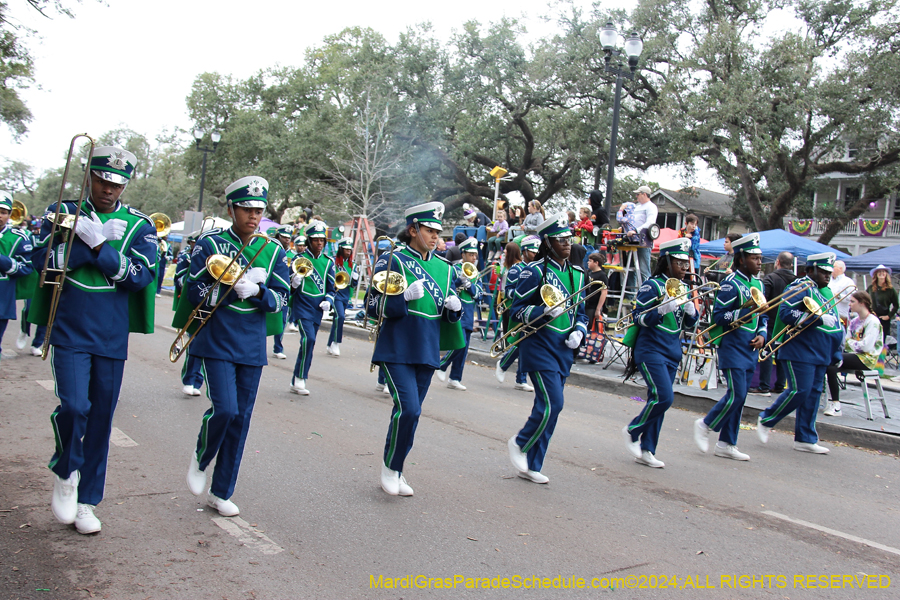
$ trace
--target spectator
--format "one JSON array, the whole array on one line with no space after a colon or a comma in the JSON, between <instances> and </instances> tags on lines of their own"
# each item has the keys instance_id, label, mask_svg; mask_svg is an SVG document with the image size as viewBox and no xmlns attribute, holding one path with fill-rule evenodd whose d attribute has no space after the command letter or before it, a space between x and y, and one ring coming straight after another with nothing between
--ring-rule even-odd
<instances>
[{"instance_id":1,"label":"spectator","mask_svg":"<svg viewBox=\"0 0 900 600\"><path fill-rule=\"evenodd\" d=\"M890 329L890 322L898 310L898 295L892 286L891 277L892 269L881 264L871 270L872 283L867 290L872 300L873 311L880 321L885 336Z\"/></svg>"},{"instance_id":2,"label":"spectator","mask_svg":"<svg viewBox=\"0 0 900 600\"><path fill-rule=\"evenodd\" d=\"M446 242L443 237L439 237L437 243L436 247L434 251L435 254L442 257L446 257L447 252L448 250Z\"/></svg>"},{"instance_id":3,"label":"spectator","mask_svg":"<svg viewBox=\"0 0 900 600\"><path fill-rule=\"evenodd\" d=\"M590 206L584 205L579 210L579 219L574 227L574 235L580 237L593 236L594 223L591 219L592 214Z\"/></svg>"},{"instance_id":4,"label":"spectator","mask_svg":"<svg viewBox=\"0 0 900 600\"><path fill-rule=\"evenodd\" d=\"M497 221L486 229L497 234L488 240L488 247L489 253L488 258L488 262L498 260L502 250L506 235L509 229L509 225L506 221L506 212L500 209L497 213Z\"/></svg>"},{"instance_id":5,"label":"spectator","mask_svg":"<svg viewBox=\"0 0 900 600\"><path fill-rule=\"evenodd\" d=\"M626 237L635 236L635 242L637 242L636 231L636 227L634 221L634 216L635 204L632 202L624 202L620 207L616 214L616 220Z\"/></svg>"},{"instance_id":6,"label":"spectator","mask_svg":"<svg viewBox=\"0 0 900 600\"><path fill-rule=\"evenodd\" d=\"M829 286L834 296L836 296L843 291L842 299L837 306L839 315L845 327L849 324L849 319L851 294L855 289L846 290L848 286L853 286L854 282L851 278L845 275L846 267L845 263L838 259L834 264L831 280ZM871 305L871 296L869 299Z\"/></svg>"},{"instance_id":7,"label":"spectator","mask_svg":"<svg viewBox=\"0 0 900 600\"><path fill-rule=\"evenodd\" d=\"M688 214L685 218L685 227L680 230L679 237L691 238L691 252L693 259L693 272L700 274L700 268L701 255L699 247L701 235L698 226L698 217L693 214Z\"/></svg>"},{"instance_id":8,"label":"spectator","mask_svg":"<svg viewBox=\"0 0 900 600\"><path fill-rule=\"evenodd\" d=\"M796 279L793 269L793 255L785 250L778 255L775 266L777 269L763 278L763 288L764 296L769 300L773 299L782 294L788 285ZM773 363L773 358L760 363L759 376L759 383L758 387L747 390L752 394L764 396L770 396L771 371ZM777 395L784 391L786 375L782 364L775 359L776 375L774 391ZM767 339L771 341L774 331L777 309L768 310ZM726 239L727 248L730 249L730 241Z\"/></svg>"},{"instance_id":9,"label":"spectator","mask_svg":"<svg viewBox=\"0 0 900 600\"><path fill-rule=\"evenodd\" d=\"M593 326L596 321L602 322L603 312L608 290L603 290L598 294L588 299L585 304L585 311L589 321L589 328ZM608 286L608 278L602 268L603 264L603 259L600 253L595 252L588 256L588 277L590 281L601 281ZM585 293L588 294L593 290L589 287Z\"/></svg>"},{"instance_id":10,"label":"spectator","mask_svg":"<svg viewBox=\"0 0 900 600\"><path fill-rule=\"evenodd\" d=\"M523 223L523 228L526 233L530 234L534 234L543 222L545 217L541 203L535 199L528 203L528 210L529 214L525 219Z\"/></svg>"},{"instance_id":11,"label":"spectator","mask_svg":"<svg viewBox=\"0 0 900 600\"><path fill-rule=\"evenodd\" d=\"M568 210L567 213L569 224L570 229L574 229L574 227L577 221L577 217L575 211L571 210Z\"/></svg>"},{"instance_id":12,"label":"spectator","mask_svg":"<svg viewBox=\"0 0 900 600\"><path fill-rule=\"evenodd\" d=\"M465 204L464 211L464 216L467 222L468 226L478 228L482 226L487 227L491 222L485 213L478 211L473 207Z\"/></svg>"},{"instance_id":13,"label":"spectator","mask_svg":"<svg viewBox=\"0 0 900 600\"><path fill-rule=\"evenodd\" d=\"M448 249L445 256L446 260L452 264L460 263L462 259L461 252L459 248L459 244L466 240L468 236L463 232L458 232L454 238L454 246Z\"/></svg>"},{"instance_id":14,"label":"spectator","mask_svg":"<svg viewBox=\"0 0 900 600\"><path fill-rule=\"evenodd\" d=\"M725 238L724 245L725 254L707 268L707 278L712 281L720 282L724 276L732 272L731 266L733 261L733 251L731 243L742 237L739 233L728 233Z\"/></svg>"},{"instance_id":15,"label":"spectator","mask_svg":"<svg viewBox=\"0 0 900 600\"><path fill-rule=\"evenodd\" d=\"M883 346L883 334L880 319L871 314L872 300L868 293L857 291L849 296L850 300L849 310L857 315L849 324L841 366L833 365L827 368L826 373L831 400L826 402L825 416L841 416L841 410L838 379L838 372L851 372L861 370L875 370L881 355Z\"/></svg>"},{"instance_id":16,"label":"spectator","mask_svg":"<svg viewBox=\"0 0 900 600\"><path fill-rule=\"evenodd\" d=\"M525 216L525 212L523 207L517 206L516 207L512 207L511 212L507 220L510 228L514 227L519 226L524 222Z\"/></svg>"},{"instance_id":17,"label":"spectator","mask_svg":"<svg viewBox=\"0 0 900 600\"><path fill-rule=\"evenodd\" d=\"M589 195L589 200L595 229L599 229L610 223L610 219L604 205L604 198L603 193L599 190L592 190ZM595 235L599 235L599 230L593 234Z\"/></svg>"},{"instance_id":18,"label":"spectator","mask_svg":"<svg viewBox=\"0 0 900 600\"><path fill-rule=\"evenodd\" d=\"M650 258L653 241L649 239L649 228L657 222L658 208L650 199L651 189L647 186L641 186L633 192L636 194L637 205L634 212L634 223L638 233L641 234L641 246L637 251L638 262L641 274L641 282L649 279L651 275L650 266Z\"/></svg>"}]
</instances>

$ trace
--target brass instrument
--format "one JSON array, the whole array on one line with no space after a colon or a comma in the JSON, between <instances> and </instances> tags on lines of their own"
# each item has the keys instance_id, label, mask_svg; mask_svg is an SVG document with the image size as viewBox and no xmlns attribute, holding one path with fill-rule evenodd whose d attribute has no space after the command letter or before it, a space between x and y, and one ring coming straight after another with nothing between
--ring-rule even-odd
<instances>
[{"instance_id":1,"label":"brass instrument","mask_svg":"<svg viewBox=\"0 0 900 600\"><path fill-rule=\"evenodd\" d=\"M306 257L298 256L292 261L290 266L292 273L301 277L306 277L314 268L311 260Z\"/></svg>"},{"instance_id":2,"label":"brass instrument","mask_svg":"<svg viewBox=\"0 0 900 600\"><path fill-rule=\"evenodd\" d=\"M507 308L504 305L505 299L505 295L503 290L497 290L497 297L495 305L495 312L498 316L498 317L504 314Z\"/></svg>"},{"instance_id":3,"label":"brass instrument","mask_svg":"<svg viewBox=\"0 0 900 600\"><path fill-rule=\"evenodd\" d=\"M150 215L149 217L153 222L156 229L157 235L160 238L164 238L170 233L172 224L171 220L167 215L158 212Z\"/></svg>"},{"instance_id":4,"label":"brass instrument","mask_svg":"<svg viewBox=\"0 0 900 600\"><path fill-rule=\"evenodd\" d=\"M232 258L219 254L210 255L205 262L208 272L217 279L207 292L206 298L212 298L218 288L222 285L233 286L244 276L268 243L280 244L275 240L262 233L253 233ZM175 339L170 348L169 358L172 363L176 362L219 307L227 296L226 291L212 308L203 308L205 299L190 313L185 324L178 332ZM264 242L242 270L237 262L247 247L252 243L255 238L262 238ZM191 335L187 335L189 329L199 317L199 324L196 329Z\"/></svg>"},{"instance_id":5,"label":"brass instrument","mask_svg":"<svg viewBox=\"0 0 900 600\"><path fill-rule=\"evenodd\" d=\"M49 350L52 329L54 324L63 286L66 280L74 233L76 224L82 213L81 206L89 189L90 177L90 169L86 167L82 180L82 185L76 203L76 209L74 215L61 212L72 157L74 150L75 142L82 137L89 139L89 148L87 158L87 165L91 162L96 141L87 134L76 134L71 141L55 212L45 216L52 225L47 241L48 246L43 267L39 280L39 287L49 285L54 286L51 297L46 332L41 356L42 360L46 360ZM62 267L50 268L49 263L53 248L53 241L56 234L62 229L66 230L65 252ZM47 275L55 275L54 279L49 279Z\"/></svg>"},{"instance_id":6,"label":"brass instrument","mask_svg":"<svg viewBox=\"0 0 900 600\"><path fill-rule=\"evenodd\" d=\"M853 284L849 284L836 294L829 300L821 305L809 296L803 298L804 307L808 313L802 317L793 325L787 326L770 340L759 352L758 363L767 360L786 344L795 339L804 331L814 324L816 317L820 317L829 312L835 307L850 293L858 287Z\"/></svg>"},{"instance_id":7,"label":"brass instrument","mask_svg":"<svg viewBox=\"0 0 900 600\"><path fill-rule=\"evenodd\" d=\"M350 275L345 271L341 270L336 273L335 278L335 288L338 290L342 290L346 288L350 283Z\"/></svg>"},{"instance_id":8,"label":"brass instrument","mask_svg":"<svg viewBox=\"0 0 900 600\"><path fill-rule=\"evenodd\" d=\"M21 201L13 200L12 207L8 221L9 225L14 227L19 225L28 218L26 206Z\"/></svg>"},{"instance_id":9,"label":"brass instrument","mask_svg":"<svg viewBox=\"0 0 900 600\"><path fill-rule=\"evenodd\" d=\"M670 278L666 280L665 288L666 300L662 303L672 302L676 302L679 306L693 300L688 297L695 292L698 295L693 299L698 299L704 295L717 293L720 287L716 282L708 282L697 286L693 288L689 288L682 282L675 278ZM633 312L623 316L617 321L613 325L614 330L621 331L628 329L635 324ZM639 317L647 313L658 309L659 305L655 305L635 315Z\"/></svg>"},{"instance_id":10,"label":"brass instrument","mask_svg":"<svg viewBox=\"0 0 900 600\"><path fill-rule=\"evenodd\" d=\"M377 343L383 321L387 296L392 295L398 295L404 292L407 286L405 278L401 272L392 271L393 261L393 257L396 247L396 243L389 236L379 236L375 241L376 249L381 241L386 240L390 245L386 269L378 273L373 276L372 283L376 290L382 294L382 300L376 324L374 329L370 334L370 339ZM376 364L373 362L370 367L370 372L374 371Z\"/></svg>"},{"instance_id":11,"label":"brass instrument","mask_svg":"<svg viewBox=\"0 0 900 600\"><path fill-rule=\"evenodd\" d=\"M547 325L552 320L547 320L538 326L534 323L544 317L544 312L525 323L520 323L498 338L490 348L490 357L495 358L503 354L509 349L517 345L524 339L532 335ZM545 306L552 308L563 306L571 299L580 294L589 287L598 287L596 289L566 308L566 312L608 288L602 281L590 281L579 289L568 296L563 296L563 292L551 284L543 284L540 289L540 296ZM508 341L512 336L518 336L514 341Z\"/></svg>"}]
</instances>

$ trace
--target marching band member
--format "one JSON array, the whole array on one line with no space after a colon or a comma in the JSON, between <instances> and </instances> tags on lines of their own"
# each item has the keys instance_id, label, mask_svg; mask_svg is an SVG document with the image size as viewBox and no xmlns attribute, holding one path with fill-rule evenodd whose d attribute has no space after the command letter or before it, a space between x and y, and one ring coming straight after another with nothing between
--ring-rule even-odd
<instances>
[{"instance_id":1,"label":"marching band member","mask_svg":"<svg viewBox=\"0 0 900 600\"><path fill-rule=\"evenodd\" d=\"M512 304L512 299L521 273L530 263L534 261L540 246L541 240L537 235L530 235L521 240L521 252L522 260L510 266L502 286L505 299L505 310L503 314L503 332L509 331L512 325L510 315L510 308ZM534 389L527 381L527 375L522 366L522 362L519 358L520 350L518 344L508 350L498 361L494 371L497 379L501 384L505 379L505 372L512 366L513 362L518 361L517 365L515 389L533 393Z\"/></svg>"},{"instance_id":2,"label":"marching band member","mask_svg":"<svg viewBox=\"0 0 900 600\"><path fill-rule=\"evenodd\" d=\"M306 233L309 248L297 255L310 259L314 268L304 277L294 274L291 280L292 292L291 309L293 317L300 322L300 347L291 382L290 392L301 395L310 395L306 385L312 360L316 337L324 313L329 311L333 303L335 290L334 285L335 272L333 259L325 255L326 225L320 221L314 221L307 226Z\"/></svg>"},{"instance_id":3,"label":"marching band member","mask_svg":"<svg viewBox=\"0 0 900 600\"><path fill-rule=\"evenodd\" d=\"M443 382L447 380L447 370L450 366L448 388L463 391L467 389L461 382L463 371L472 333L474 329L475 313L477 306L483 295L481 280L472 281L463 274L460 264L452 267L454 277L453 286L462 304L462 314L460 320L465 339L465 345L461 348L448 351L442 359L436 374L439 380ZM460 244L462 261L477 265L478 255L478 242L474 237L470 237Z\"/></svg>"},{"instance_id":4,"label":"marching band member","mask_svg":"<svg viewBox=\"0 0 900 600\"><path fill-rule=\"evenodd\" d=\"M191 273L187 285L187 298L194 307L202 303L210 310L218 301L223 302L204 327L198 331L190 347L192 354L200 358L207 381L207 394L212 405L204 414L195 449L191 454L187 483L192 494L201 495L206 487L207 478L206 469L215 457L216 463L206 503L224 516L236 516L240 510L230 499L234 491L263 366L267 364L266 353L267 313L280 313L287 297L289 276L282 247L257 237L244 250L236 263L243 269L256 253L261 252L242 278L231 287L220 285L210 294L216 279L207 271L206 260L217 253L233 259L256 231L267 201L268 182L260 177L248 176L234 182L225 189L229 215L234 222L230 229L211 229L200 236L191 263Z\"/></svg>"},{"instance_id":5,"label":"marching band member","mask_svg":"<svg viewBox=\"0 0 900 600\"><path fill-rule=\"evenodd\" d=\"M749 460L749 455L740 452L736 446L742 411L758 360L758 350L766 343L767 327L767 317L764 313L755 315L746 323L729 331L718 340L718 368L724 372L728 385L728 391L704 418L696 419L694 426L694 439L699 449L705 453L708 449L708 435L710 430L721 432L715 450L715 456L742 461ZM714 305L712 319L716 327L709 334L714 337L721 334L724 328L728 328L738 319L757 308L751 301L751 289L763 291L761 281L758 277L762 263L759 233L751 233L732 243L734 254L732 273L726 277L719 290Z\"/></svg>"},{"instance_id":6,"label":"marching band member","mask_svg":"<svg viewBox=\"0 0 900 600\"><path fill-rule=\"evenodd\" d=\"M197 235L192 233L187 237L185 246L177 255L176 270L174 276L174 309L177 310L178 304L183 300L182 295L185 289L185 284L190 277L191 257L196 245ZM181 375L183 386L183 393L188 396L200 396L200 390L204 381L200 359L192 355L190 346L185 354L185 358L182 368Z\"/></svg>"},{"instance_id":7,"label":"marching band member","mask_svg":"<svg viewBox=\"0 0 900 600\"><path fill-rule=\"evenodd\" d=\"M761 442L767 443L770 431L780 420L796 410L794 448L798 451L825 455L830 449L819 445L815 424L819 402L827 367L841 362L843 334L835 302L829 302L833 296L828 286L836 255L828 252L807 256L806 277L798 279L788 286L787 292L811 280L814 284L810 290L798 293L781 304L778 313L778 321L792 327L805 317L804 325L812 324L792 342L784 345L778 351L778 359L783 362L787 376L788 388L766 409L758 417L757 433ZM824 308L830 308L820 317L812 316L804 310L803 299L808 296ZM778 337L781 331L777 322L774 338Z\"/></svg>"},{"instance_id":8,"label":"marching band member","mask_svg":"<svg viewBox=\"0 0 900 600\"><path fill-rule=\"evenodd\" d=\"M452 286L452 269L448 262L433 253L441 230L444 205L439 202L428 202L405 210L406 228L397 238L404 244L394 251L390 271L402 273L408 285L403 294L385 295L373 290L367 302L367 313L374 319L383 314L382 326L376 341L372 362L381 367L393 400L392 412L384 450L381 477L381 488L390 495L413 496L413 491L403 474L405 459L411 450L421 410L434 370L440 366L440 350L462 346L463 338L458 322L461 315L462 305ZM383 254L375 263L375 274L387 268L389 254Z\"/></svg>"},{"instance_id":9,"label":"marching band member","mask_svg":"<svg viewBox=\"0 0 900 600\"><path fill-rule=\"evenodd\" d=\"M159 253L157 263L156 297L160 297L166 269L169 262L173 259L171 247L165 238L158 238L158 251Z\"/></svg>"},{"instance_id":10,"label":"marching band member","mask_svg":"<svg viewBox=\"0 0 900 600\"><path fill-rule=\"evenodd\" d=\"M293 239L293 255L292 260L307 250L307 239L302 228ZM297 315L295 315L291 307L291 303L289 300L288 307L288 318L289 322L287 328L287 333L295 333L299 331L298 323L299 319Z\"/></svg>"},{"instance_id":11,"label":"marching band member","mask_svg":"<svg viewBox=\"0 0 900 600\"><path fill-rule=\"evenodd\" d=\"M341 343L346 309L349 303L352 292L356 285L358 278L358 273L354 270L352 260L353 242L351 238L347 237L340 239L337 245L337 254L335 258L335 276L340 272L345 272L349 278L350 283L342 289L336 291L334 298L334 318L329 336L327 350L329 354L336 357L340 356L339 344Z\"/></svg>"},{"instance_id":12,"label":"marching band member","mask_svg":"<svg viewBox=\"0 0 900 600\"><path fill-rule=\"evenodd\" d=\"M279 243L282 247L285 253L285 263L289 271L291 263L295 257L294 252L290 249L291 241L291 236L293 228L291 225L284 225L276 229L273 236ZM285 360L287 357L284 351L283 342L284 330L282 332L273 336L273 356L278 359ZM283 326L286 327L288 321L289 311L289 303L286 302L282 308Z\"/></svg>"},{"instance_id":13,"label":"marching band member","mask_svg":"<svg viewBox=\"0 0 900 600\"><path fill-rule=\"evenodd\" d=\"M152 333L154 326L156 263L158 251L156 229L150 218L118 201L135 170L136 156L117 147L96 147L89 165L90 188L71 240L71 255L54 323L50 333L51 363L59 405L50 417L57 446L49 465L56 476L51 508L59 522L75 525L78 532L84 534L100 532L101 523L92 510L103 499L111 428L122 380L130 331ZM49 266L62 269L65 250L64 236L49 239L52 227L50 219L44 218L33 261L43 265L48 247L51 254ZM46 324L50 285L37 291L28 319L38 324ZM77 207L75 202L65 202L60 212L73 213ZM48 214L57 210L54 204L48 210ZM139 308L130 312L130 303Z\"/></svg>"},{"instance_id":14,"label":"marching band member","mask_svg":"<svg viewBox=\"0 0 900 600\"><path fill-rule=\"evenodd\" d=\"M633 343L633 355L626 373L626 378L639 368L648 386L648 397L644 409L622 430L628 450L638 463L655 468L665 467L664 463L655 457L660 432L666 410L670 407L674 399L673 384L682 355L680 336L682 330L692 328L699 317L693 301L682 302L667 299L665 288L667 279L672 278L680 281L688 271L691 248L690 239L682 238L660 244L660 254L655 272L640 288L633 314L636 339Z\"/></svg>"},{"instance_id":15,"label":"marching band member","mask_svg":"<svg viewBox=\"0 0 900 600\"><path fill-rule=\"evenodd\" d=\"M536 322L543 327L521 340L519 359L523 369L527 372L535 389L535 396L532 411L523 428L507 442L510 458L520 477L541 484L548 483L550 479L541 473L546 452L564 402L564 386L574 360L574 350L580 346L585 337L587 320L581 294L567 301L565 306L552 307L544 306L540 292L542 284L551 284L565 296L574 294L585 285L586 277L580 266L571 264L568 260L571 251L570 234L566 212L548 218L537 228L537 235L542 239L536 260L522 269L513 296L510 312L512 323Z\"/></svg>"},{"instance_id":16,"label":"marching band member","mask_svg":"<svg viewBox=\"0 0 900 600\"><path fill-rule=\"evenodd\" d=\"M16 228L10 227L8 223L12 208L13 199L8 192L0 191L0 340L1 342L9 320L15 320L17 316L16 303L16 280L33 272L31 257L33 248L30 234L26 231ZM24 348L24 342L19 349Z\"/></svg>"}]
</instances>

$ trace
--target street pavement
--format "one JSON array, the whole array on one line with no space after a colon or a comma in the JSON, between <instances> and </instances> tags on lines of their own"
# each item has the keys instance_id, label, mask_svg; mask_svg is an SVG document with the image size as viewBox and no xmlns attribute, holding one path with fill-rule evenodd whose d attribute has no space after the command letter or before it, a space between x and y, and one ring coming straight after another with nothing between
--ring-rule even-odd
<instances>
[{"instance_id":1,"label":"street pavement","mask_svg":"<svg viewBox=\"0 0 900 600\"><path fill-rule=\"evenodd\" d=\"M467 363L463 380L468 391L451 391L434 378L404 474L416 492L412 498L389 497L378 486L391 400L375 389L375 374L369 372L370 342L346 335L339 360L325 354L325 330L316 349L306 398L287 392L299 339L286 335L287 361L272 360L264 372L234 499L241 510L240 518L223 519L187 490L184 475L208 399L182 395L179 366L168 362L170 298L158 299L157 332L151 336L133 335L116 419L105 498L96 510L104 531L87 537L55 521L49 509L53 475L45 468L54 448L49 416L56 404L49 363L27 355L14 356L15 323L5 333L0 371L0 598L229 598L592 598L619 593L619 597L744 598L896 598L900 577L900 531L897 500L898 457L828 442L829 456L795 453L790 434L777 429L763 446L750 429L742 431L738 446L752 458L744 464L698 453L690 433L698 413L673 408L667 415L657 456L667 464L664 470L640 466L626 453L619 430L642 408L641 399L571 385L543 470L551 482L540 486L517 478L507 456L506 440L522 426L531 408L532 395L513 390L513 375L499 385L490 366ZM557 589L571 578L584 580L586 589ZM510 588L468 589L465 585L502 585L507 577ZM530 584L551 589L515 589Z\"/></svg>"}]
</instances>

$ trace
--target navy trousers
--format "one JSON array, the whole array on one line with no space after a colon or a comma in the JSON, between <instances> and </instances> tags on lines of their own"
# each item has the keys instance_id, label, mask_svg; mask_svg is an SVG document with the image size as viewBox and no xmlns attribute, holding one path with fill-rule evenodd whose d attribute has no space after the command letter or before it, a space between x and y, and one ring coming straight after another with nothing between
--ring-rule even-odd
<instances>
[{"instance_id":1,"label":"navy trousers","mask_svg":"<svg viewBox=\"0 0 900 600\"><path fill-rule=\"evenodd\" d=\"M333 306L335 315L330 332L327 345L329 346L333 343L342 343L342 334L345 318L346 306L346 302L342 299L335 298Z\"/></svg>"},{"instance_id":2,"label":"navy trousers","mask_svg":"<svg viewBox=\"0 0 900 600\"><path fill-rule=\"evenodd\" d=\"M50 416L56 442L56 450L48 466L57 475L65 480L74 471L80 471L80 481L78 491L78 503L98 505L103 498L105 484L110 437L113 418L121 386L125 361L93 355L81 350L55 346L51 350L51 367L54 376L56 392L60 404Z\"/></svg>"},{"instance_id":3,"label":"navy trousers","mask_svg":"<svg viewBox=\"0 0 900 600\"><path fill-rule=\"evenodd\" d=\"M31 299L25 301L21 316L21 331L26 335L31 335L31 323L27 321L31 303ZM45 325L37 325L35 328L35 334L30 347L37 348L42 348L47 329ZM0 335L0 339L2 339L2 335Z\"/></svg>"},{"instance_id":4,"label":"navy trousers","mask_svg":"<svg viewBox=\"0 0 900 600\"><path fill-rule=\"evenodd\" d=\"M283 353L284 349L283 345L284 329L283 329L282 333L274 336L273 349L273 353ZM285 328L288 321L288 308L286 305L282 310L283 324L283 328Z\"/></svg>"},{"instance_id":5,"label":"navy trousers","mask_svg":"<svg viewBox=\"0 0 900 600\"><path fill-rule=\"evenodd\" d=\"M379 363L390 390L393 402L390 424L387 435L384 453L384 465L395 471L402 472L405 459L413 445L415 433L421 412L421 407L427 394L434 371L431 366L394 363Z\"/></svg>"},{"instance_id":6,"label":"navy trousers","mask_svg":"<svg viewBox=\"0 0 900 600\"><path fill-rule=\"evenodd\" d=\"M500 359L500 366L503 371L508 371L511 367L513 362L517 361L519 356L519 350L518 346L515 346L506 352ZM515 382L521 384L527 382L527 376L521 365L521 361L517 363L516 375Z\"/></svg>"},{"instance_id":7,"label":"navy trousers","mask_svg":"<svg viewBox=\"0 0 900 600\"><path fill-rule=\"evenodd\" d=\"M817 443L818 437L815 426L818 408L827 366L784 360L784 365L788 387L760 416L765 427L774 427L779 421L795 410L795 441L805 443Z\"/></svg>"},{"instance_id":8,"label":"navy trousers","mask_svg":"<svg viewBox=\"0 0 900 600\"><path fill-rule=\"evenodd\" d=\"M310 319L304 319L299 322L299 330L300 338L299 351L294 370L292 380L292 385L294 385L296 379L307 380L313 356L313 352L316 340L318 325Z\"/></svg>"},{"instance_id":9,"label":"navy trousers","mask_svg":"<svg viewBox=\"0 0 900 600\"><path fill-rule=\"evenodd\" d=\"M447 371L448 365L450 368L449 378L456 381L461 381L466 358L467 356L472 331L464 329L465 345L461 348L448 351L441 361L440 366L441 371Z\"/></svg>"},{"instance_id":10,"label":"navy trousers","mask_svg":"<svg viewBox=\"0 0 900 600\"><path fill-rule=\"evenodd\" d=\"M719 441L729 445L736 445L739 432L742 410L746 401L746 397L755 369L723 369L728 386L727 392L710 411L704 419L704 423L712 430L720 433Z\"/></svg>"},{"instance_id":11,"label":"navy trousers","mask_svg":"<svg viewBox=\"0 0 900 600\"><path fill-rule=\"evenodd\" d=\"M207 378L207 395L213 405L204 413L196 450L200 469L204 471L215 457L216 461L210 492L221 499L229 499L233 493L239 470L263 366L249 366L211 358L202 358L203 370Z\"/></svg>"},{"instance_id":12,"label":"navy trousers","mask_svg":"<svg viewBox=\"0 0 900 600\"><path fill-rule=\"evenodd\" d=\"M182 369L181 375L183 385L187 386L189 385L199 390L203 386L204 380L204 376L202 372L202 363L201 359L192 355L189 347L185 354L185 358Z\"/></svg>"},{"instance_id":13,"label":"navy trousers","mask_svg":"<svg viewBox=\"0 0 900 600\"><path fill-rule=\"evenodd\" d=\"M648 398L643 410L627 425L633 441L640 438L642 450L655 454L665 413L674 401L673 384L676 375L677 365L658 363L640 363L639 367L648 386Z\"/></svg>"},{"instance_id":14,"label":"navy trousers","mask_svg":"<svg viewBox=\"0 0 900 600\"><path fill-rule=\"evenodd\" d=\"M156 295L160 294L165 276L165 273L167 265L167 260L161 260L158 265L157 278Z\"/></svg>"},{"instance_id":15,"label":"navy trousers","mask_svg":"<svg viewBox=\"0 0 900 600\"><path fill-rule=\"evenodd\" d=\"M563 408L564 402L563 392L566 379L561 373L554 371L537 371L528 373L535 390L535 396L532 411L525 425L519 432L516 438L516 443L522 451L527 454L528 468L533 471L541 472L549 443L555 429L559 415Z\"/></svg>"},{"instance_id":16,"label":"navy trousers","mask_svg":"<svg viewBox=\"0 0 900 600\"><path fill-rule=\"evenodd\" d=\"M0 319L0 342L2 342L2 339L8 324L8 319Z\"/></svg>"}]
</instances>

